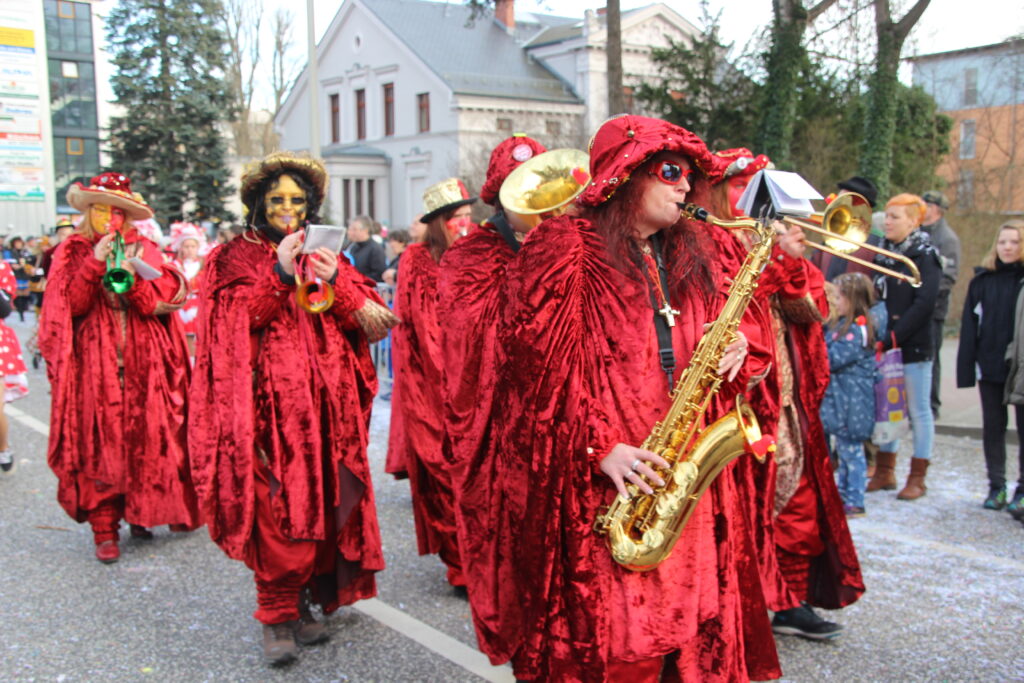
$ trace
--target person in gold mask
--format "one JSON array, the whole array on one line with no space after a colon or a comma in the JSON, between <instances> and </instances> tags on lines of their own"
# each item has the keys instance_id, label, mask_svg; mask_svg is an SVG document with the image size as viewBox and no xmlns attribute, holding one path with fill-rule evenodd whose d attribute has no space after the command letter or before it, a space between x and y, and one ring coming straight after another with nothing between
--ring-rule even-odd
<instances>
[{"instance_id":1,"label":"person in gold mask","mask_svg":"<svg viewBox=\"0 0 1024 683\"><path fill-rule=\"evenodd\" d=\"M378 383L368 348L398 322L377 296L374 284L326 246L304 255L305 228L318 220L328 181L322 162L280 151L250 166L242 180L241 194L250 224L244 235L214 250L208 257L199 306L195 374L190 397L189 436L196 487L211 537L229 557L245 562L255 575L257 609L254 616L262 626L264 661L273 666L296 659L298 645L311 645L327 640L327 628L313 617L310 606L318 603L325 614L376 594L375 575L384 565L366 449L371 405ZM299 282L315 278L333 293L333 303L323 311L298 301Z\"/></svg>"},{"instance_id":2,"label":"person in gold mask","mask_svg":"<svg viewBox=\"0 0 1024 683\"><path fill-rule=\"evenodd\" d=\"M68 191L68 203L84 215L75 232L57 247L50 270L39 335L39 348L46 361L52 396L48 462L58 479L58 501L73 520L91 523L98 559L104 563L116 562L120 555L118 527L122 518L130 522L132 539L152 539L151 527L168 523L175 530L187 530L198 526L198 512L186 455L185 402L189 376L188 350L177 311L186 296L185 281L173 267L164 264L157 245L139 234L133 223L154 215L123 174L108 172L93 178L88 186L76 182Z\"/></svg>"}]
</instances>

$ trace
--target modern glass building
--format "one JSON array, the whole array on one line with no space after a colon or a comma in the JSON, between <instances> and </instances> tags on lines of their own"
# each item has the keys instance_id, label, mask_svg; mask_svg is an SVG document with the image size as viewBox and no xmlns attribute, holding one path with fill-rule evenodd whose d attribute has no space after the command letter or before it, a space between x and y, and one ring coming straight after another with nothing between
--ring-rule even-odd
<instances>
[{"instance_id":1,"label":"modern glass building","mask_svg":"<svg viewBox=\"0 0 1024 683\"><path fill-rule=\"evenodd\" d=\"M72 213L73 209L66 205L65 197L68 186L73 182L90 178L100 172L100 131L98 123L92 9L90 2L76 2L65 0L43 0L47 49L54 170L54 186L56 194L58 214Z\"/></svg>"}]
</instances>

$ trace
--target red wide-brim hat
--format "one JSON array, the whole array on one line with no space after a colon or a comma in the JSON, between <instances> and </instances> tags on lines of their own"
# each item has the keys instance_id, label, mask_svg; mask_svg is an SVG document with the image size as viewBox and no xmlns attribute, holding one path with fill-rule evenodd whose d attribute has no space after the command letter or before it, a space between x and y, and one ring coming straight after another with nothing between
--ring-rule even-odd
<instances>
[{"instance_id":1,"label":"red wide-brim hat","mask_svg":"<svg viewBox=\"0 0 1024 683\"><path fill-rule=\"evenodd\" d=\"M665 151L677 152L691 159L696 169L714 182L721 179L725 164L711 154L703 140L692 132L663 120L633 115L621 115L605 122L594 135L590 142L590 157L591 183L578 198L577 203L584 206L597 206L608 200L629 178L634 171L653 155Z\"/></svg>"},{"instance_id":2,"label":"red wide-brim hat","mask_svg":"<svg viewBox=\"0 0 1024 683\"><path fill-rule=\"evenodd\" d=\"M154 213L139 193L131 192L126 178L119 176L123 180L118 183L102 182L106 177L113 174L106 173L92 179L88 187L79 182L74 183L69 187L66 197L69 204L78 211L83 214L87 212L90 206L97 204L108 205L122 209L129 220L142 220L153 217Z\"/></svg>"}]
</instances>

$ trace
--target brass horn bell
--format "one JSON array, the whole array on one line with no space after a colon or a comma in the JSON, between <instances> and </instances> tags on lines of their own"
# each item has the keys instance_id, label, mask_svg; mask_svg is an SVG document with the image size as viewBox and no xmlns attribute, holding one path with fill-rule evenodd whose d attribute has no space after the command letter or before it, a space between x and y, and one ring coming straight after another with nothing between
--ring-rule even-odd
<instances>
[{"instance_id":1,"label":"brass horn bell","mask_svg":"<svg viewBox=\"0 0 1024 683\"><path fill-rule=\"evenodd\" d=\"M546 218L563 214L569 205L585 188L589 180L589 156L580 150L565 148L549 151L530 158L511 172L503 183L499 193L499 199L510 224L519 232L527 232Z\"/></svg>"}]
</instances>

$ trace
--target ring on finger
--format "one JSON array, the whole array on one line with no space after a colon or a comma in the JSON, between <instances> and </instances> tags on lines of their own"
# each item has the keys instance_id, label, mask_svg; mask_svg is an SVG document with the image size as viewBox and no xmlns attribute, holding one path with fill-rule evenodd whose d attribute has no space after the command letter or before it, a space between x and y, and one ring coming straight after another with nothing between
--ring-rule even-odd
<instances>
[{"instance_id":1,"label":"ring on finger","mask_svg":"<svg viewBox=\"0 0 1024 683\"><path fill-rule=\"evenodd\" d=\"M632 472L636 472L642 461L638 458L633 461L631 468L630 468Z\"/></svg>"}]
</instances>

